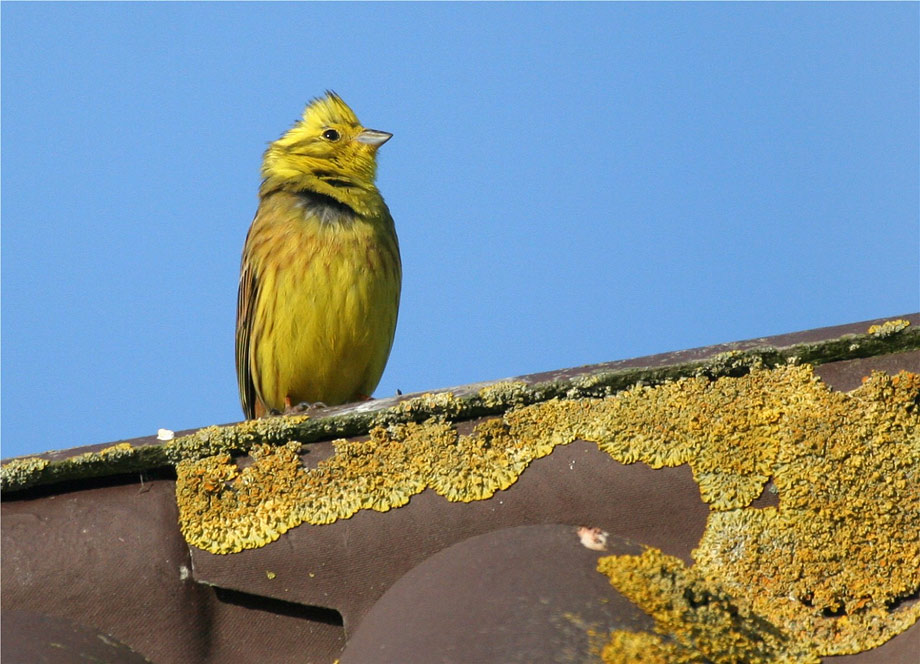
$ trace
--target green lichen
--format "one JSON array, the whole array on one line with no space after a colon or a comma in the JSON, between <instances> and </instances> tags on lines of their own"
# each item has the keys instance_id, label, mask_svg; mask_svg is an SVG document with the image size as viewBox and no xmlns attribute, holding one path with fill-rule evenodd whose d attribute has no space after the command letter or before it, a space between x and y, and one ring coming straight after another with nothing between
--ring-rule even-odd
<instances>
[{"instance_id":1,"label":"green lichen","mask_svg":"<svg viewBox=\"0 0 920 664\"><path fill-rule=\"evenodd\" d=\"M794 358L803 363L818 364L920 349L920 329L905 328L904 321L892 321L879 327L886 332L860 335L846 335L835 339L780 348L763 347L725 353L712 358L663 366L594 371L573 377L532 383L519 382L501 383L459 396L447 393L410 398L390 407L369 403L333 416L308 419L301 416L275 418L220 427L208 427L188 436L157 444L134 446L131 452L107 459L91 452L49 461L44 466L32 465L28 470L16 459L0 467L0 488L5 496L32 486L67 480L81 479L124 473L143 472L218 453L246 454L253 445L262 443L279 444L292 440L307 443L335 438L366 435L376 426L402 422L422 422L434 416L458 421L502 413L513 408L555 399L604 398L636 385L653 386L691 376L712 378L741 375L760 366L769 368L782 365Z\"/></svg>"},{"instance_id":2,"label":"green lichen","mask_svg":"<svg viewBox=\"0 0 920 664\"><path fill-rule=\"evenodd\" d=\"M146 471L155 468L171 466L184 459L196 459L218 454L238 454L247 452L256 443L280 444L297 438L307 420L307 416L290 417L248 421L232 426L203 428L189 435L180 437L160 445L133 445L123 442L96 451L79 453L64 459L53 461L41 459L15 459L3 465L0 475L4 493L58 481Z\"/></svg>"}]
</instances>

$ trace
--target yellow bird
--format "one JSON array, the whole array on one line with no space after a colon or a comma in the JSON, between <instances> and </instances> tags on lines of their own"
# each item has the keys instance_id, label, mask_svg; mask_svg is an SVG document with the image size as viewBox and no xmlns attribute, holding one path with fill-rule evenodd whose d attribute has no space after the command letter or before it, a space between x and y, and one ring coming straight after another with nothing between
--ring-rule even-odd
<instances>
[{"instance_id":1,"label":"yellow bird","mask_svg":"<svg viewBox=\"0 0 920 664\"><path fill-rule=\"evenodd\" d=\"M238 297L236 339L236 364L242 408L247 419L289 410L302 403L334 405L369 398L379 382L389 355L396 327L401 285L401 261L393 219L375 184L377 150L392 134L362 127L352 110L333 91L309 103L301 120L264 152L260 201L243 249Z\"/></svg>"}]
</instances>

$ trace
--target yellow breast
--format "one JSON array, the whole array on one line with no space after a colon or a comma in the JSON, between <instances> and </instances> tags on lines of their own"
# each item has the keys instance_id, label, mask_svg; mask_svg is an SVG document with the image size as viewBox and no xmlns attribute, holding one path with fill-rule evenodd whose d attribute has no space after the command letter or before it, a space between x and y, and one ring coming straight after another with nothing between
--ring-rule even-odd
<instances>
[{"instance_id":1,"label":"yellow breast","mask_svg":"<svg viewBox=\"0 0 920 664\"><path fill-rule=\"evenodd\" d=\"M327 209L292 193L280 192L262 201L244 250L244 261L251 260L257 289L250 335L249 367L258 399L269 409L283 410L287 403L318 402L332 405L369 397L378 384L388 357L396 326L401 277L398 245L391 218L383 205L380 218L368 218Z\"/></svg>"}]
</instances>

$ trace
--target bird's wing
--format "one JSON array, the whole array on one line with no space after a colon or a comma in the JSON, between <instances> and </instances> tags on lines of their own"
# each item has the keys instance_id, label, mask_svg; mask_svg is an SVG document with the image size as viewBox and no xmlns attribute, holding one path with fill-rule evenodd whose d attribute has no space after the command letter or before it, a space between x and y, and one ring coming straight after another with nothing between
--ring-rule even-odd
<instances>
[{"instance_id":1,"label":"bird's wing","mask_svg":"<svg viewBox=\"0 0 920 664\"><path fill-rule=\"evenodd\" d=\"M256 406L257 398L250 365L250 348L252 336L258 291L258 282L252 262L247 260L244 252L240 274L237 309L236 336L236 366L241 404L246 419L252 419L256 417Z\"/></svg>"}]
</instances>

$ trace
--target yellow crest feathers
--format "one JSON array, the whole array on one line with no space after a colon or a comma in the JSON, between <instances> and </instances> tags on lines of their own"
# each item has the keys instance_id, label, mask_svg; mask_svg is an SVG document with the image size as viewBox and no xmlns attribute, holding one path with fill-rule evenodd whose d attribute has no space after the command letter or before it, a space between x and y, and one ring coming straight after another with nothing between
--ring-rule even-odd
<instances>
[{"instance_id":1,"label":"yellow crest feathers","mask_svg":"<svg viewBox=\"0 0 920 664\"><path fill-rule=\"evenodd\" d=\"M303 123L308 126L317 127L332 125L345 125L356 126L360 124L354 112L335 92L327 90L325 97L316 98L310 101L303 113Z\"/></svg>"}]
</instances>

